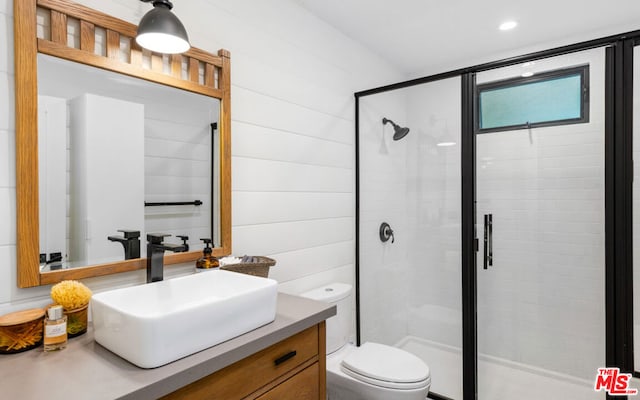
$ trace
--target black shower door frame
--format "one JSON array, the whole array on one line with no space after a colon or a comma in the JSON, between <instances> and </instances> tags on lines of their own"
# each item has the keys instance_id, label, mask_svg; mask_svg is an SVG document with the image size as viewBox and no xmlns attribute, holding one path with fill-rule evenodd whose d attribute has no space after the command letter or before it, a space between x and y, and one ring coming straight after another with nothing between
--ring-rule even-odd
<instances>
[{"instance_id":1,"label":"black shower door frame","mask_svg":"<svg viewBox=\"0 0 640 400\"><path fill-rule=\"evenodd\" d=\"M461 111L461 185L462 319L463 336L462 345L463 400L478 400L477 336L477 266L478 236L476 230L476 141L474 129L474 104L475 74L480 72L536 60L602 47L606 47L605 122L605 261L606 367L619 367L623 372L633 373L633 297L632 198L633 162L632 156L633 100L633 47L640 44L640 30L505 59L402 82L355 93L356 225L355 258L356 282L356 330L358 346L361 338L360 317L360 267L359 263L360 239L360 213L359 100L363 97L454 77L461 77L462 106ZM432 399L446 399L436 394L429 394ZM616 395L616 399L627 398Z\"/></svg>"}]
</instances>

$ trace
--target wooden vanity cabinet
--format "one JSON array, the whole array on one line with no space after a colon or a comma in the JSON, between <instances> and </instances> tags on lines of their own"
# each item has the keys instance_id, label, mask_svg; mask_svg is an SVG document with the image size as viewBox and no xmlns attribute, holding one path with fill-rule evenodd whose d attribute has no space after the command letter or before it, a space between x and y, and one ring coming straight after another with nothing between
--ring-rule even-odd
<instances>
[{"instance_id":1,"label":"wooden vanity cabinet","mask_svg":"<svg viewBox=\"0 0 640 400\"><path fill-rule=\"evenodd\" d=\"M207 399L233 400L237 399L280 400L324 400L326 396L326 351L325 322L323 321L246 358L163 397L166 400L190 399L194 400Z\"/></svg>"}]
</instances>

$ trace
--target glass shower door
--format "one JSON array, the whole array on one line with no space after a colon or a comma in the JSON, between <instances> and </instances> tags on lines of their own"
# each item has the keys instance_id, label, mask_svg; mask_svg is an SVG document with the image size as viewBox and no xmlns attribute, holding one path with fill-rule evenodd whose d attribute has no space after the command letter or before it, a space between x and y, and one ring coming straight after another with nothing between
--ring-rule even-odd
<instances>
[{"instance_id":1,"label":"glass shower door","mask_svg":"<svg viewBox=\"0 0 640 400\"><path fill-rule=\"evenodd\" d=\"M462 400L462 380L461 225L461 167L460 148L461 126L461 79L456 77L363 97L359 107L359 240L360 342L375 342L400 348L421 358L431 369L432 392L455 400ZM399 127L409 127L408 135L394 141L395 128L384 120L393 120ZM384 222L393 230L393 237L383 241Z\"/></svg>"},{"instance_id":2,"label":"glass shower door","mask_svg":"<svg viewBox=\"0 0 640 400\"><path fill-rule=\"evenodd\" d=\"M476 139L476 229L479 242L477 257L477 302L478 398L482 400L537 399L585 400L606 398L604 393L592 390L597 369L605 365L605 322L604 123L604 48L587 51L484 72L476 76L479 128Z\"/></svg>"}]
</instances>

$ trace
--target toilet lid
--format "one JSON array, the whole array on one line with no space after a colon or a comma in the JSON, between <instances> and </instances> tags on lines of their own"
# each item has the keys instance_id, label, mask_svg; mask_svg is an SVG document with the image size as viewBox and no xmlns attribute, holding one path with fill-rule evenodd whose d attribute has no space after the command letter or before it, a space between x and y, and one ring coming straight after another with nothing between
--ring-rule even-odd
<instances>
[{"instance_id":1,"label":"toilet lid","mask_svg":"<svg viewBox=\"0 0 640 400\"><path fill-rule=\"evenodd\" d=\"M428 383L430 370L427 365L416 356L403 350L396 348L376 343L367 342L354 350L342 360L341 365L343 372L353 377L375 385L391 388L404 389L411 389L423 387Z\"/></svg>"}]
</instances>

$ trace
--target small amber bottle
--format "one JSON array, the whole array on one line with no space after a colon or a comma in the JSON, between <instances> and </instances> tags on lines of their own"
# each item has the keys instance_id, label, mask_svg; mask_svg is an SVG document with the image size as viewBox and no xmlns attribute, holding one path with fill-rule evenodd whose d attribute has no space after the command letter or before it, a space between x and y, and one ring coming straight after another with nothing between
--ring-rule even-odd
<instances>
[{"instance_id":1,"label":"small amber bottle","mask_svg":"<svg viewBox=\"0 0 640 400\"><path fill-rule=\"evenodd\" d=\"M212 254L213 249L209 246L212 245L212 240L207 238L201 240L205 243L205 247L203 250L203 256L197 260L196 265L196 272L200 272L219 268L219 260L214 256Z\"/></svg>"},{"instance_id":2,"label":"small amber bottle","mask_svg":"<svg viewBox=\"0 0 640 400\"><path fill-rule=\"evenodd\" d=\"M67 317L63 312L63 307L59 305L56 305L48 308L44 323L44 351L46 352L60 350L66 348L67 342Z\"/></svg>"}]
</instances>

